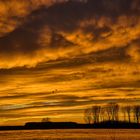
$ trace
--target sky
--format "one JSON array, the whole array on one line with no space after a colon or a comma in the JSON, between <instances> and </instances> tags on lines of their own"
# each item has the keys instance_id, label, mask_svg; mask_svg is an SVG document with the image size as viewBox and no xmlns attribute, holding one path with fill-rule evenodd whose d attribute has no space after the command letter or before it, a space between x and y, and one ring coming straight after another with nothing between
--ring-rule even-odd
<instances>
[{"instance_id":1,"label":"sky","mask_svg":"<svg viewBox=\"0 0 140 140\"><path fill-rule=\"evenodd\" d=\"M131 105L140 103L140 0L0 0L0 121L0 125L18 125L30 121L41 121L42 118L48 117L55 121L72 121L83 122L83 113L85 109L94 105L103 105L112 102Z\"/></svg>"}]
</instances>

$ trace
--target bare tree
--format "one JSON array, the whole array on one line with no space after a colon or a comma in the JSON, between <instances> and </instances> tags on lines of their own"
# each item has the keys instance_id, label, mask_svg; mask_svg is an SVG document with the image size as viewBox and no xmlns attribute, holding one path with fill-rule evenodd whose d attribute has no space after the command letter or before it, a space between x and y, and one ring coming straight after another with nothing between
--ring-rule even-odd
<instances>
[{"instance_id":1,"label":"bare tree","mask_svg":"<svg viewBox=\"0 0 140 140\"><path fill-rule=\"evenodd\" d=\"M100 110L100 121L103 122L105 121L106 117L105 107L103 105Z\"/></svg>"},{"instance_id":2,"label":"bare tree","mask_svg":"<svg viewBox=\"0 0 140 140\"><path fill-rule=\"evenodd\" d=\"M118 121L119 121L119 105L118 104L114 104L114 112L115 120Z\"/></svg>"},{"instance_id":3,"label":"bare tree","mask_svg":"<svg viewBox=\"0 0 140 140\"><path fill-rule=\"evenodd\" d=\"M110 103L106 105L101 107L102 106L96 106L96 105L91 107L91 108L86 109L84 113L85 115L84 114L84 118L86 122L87 123L89 124L94 123L98 123L102 121L108 120L109 121L119 121L119 118L122 113L123 115L124 121L129 121L127 122L131 123L132 118L132 114L134 117L133 117L135 122L140 123L140 105L132 106L126 105L128 106L122 106L121 109L121 113L120 110L120 106L116 103Z\"/></svg>"},{"instance_id":4,"label":"bare tree","mask_svg":"<svg viewBox=\"0 0 140 140\"><path fill-rule=\"evenodd\" d=\"M91 108L87 108L84 113L84 119L87 124L91 124L92 120L91 112Z\"/></svg>"},{"instance_id":5,"label":"bare tree","mask_svg":"<svg viewBox=\"0 0 140 140\"><path fill-rule=\"evenodd\" d=\"M105 111L107 115L107 120L110 121L111 119L111 114L110 107L107 105L106 104Z\"/></svg>"},{"instance_id":6,"label":"bare tree","mask_svg":"<svg viewBox=\"0 0 140 140\"><path fill-rule=\"evenodd\" d=\"M137 105L133 107L134 118L138 124L140 121L140 105Z\"/></svg>"},{"instance_id":7,"label":"bare tree","mask_svg":"<svg viewBox=\"0 0 140 140\"><path fill-rule=\"evenodd\" d=\"M126 106L123 108L127 111L126 112L128 118L129 124L131 121L131 115L132 107L130 106Z\"/></svg>"},{"instance_id":8,"label":"bare tree","mask_svg":"<svg viewBox=\"0 0 140 140\"><path fill-rule=\"evenodd\" d=\"M94 123L98 123L100 120L100 113L101 107L99 106L92 106L92 115L93 121Z\"/></svg>"},{"instance_id":9,"label":"bare tree","mask_svg":"<svg viewBox=\"0 0 140 140\"><path fill-rule=\"evenodd\" d=\"M122 105L121 110L123 114L123 119L126 123L126 113L127 115L126 111L126 107L124 105L123 107Z\"/></svg>"},{"instance_id":10,"label":"bare tree","mask_svg":"<svg viewBox=\"0 0 140 140\"><path fill-rule=\"evenodd\" d=\"M109 121L118 121L119 117L119 105L115 103L109 103L106 107L105 112L106 110L107 116Z\"/></svg>"}]
</instances>

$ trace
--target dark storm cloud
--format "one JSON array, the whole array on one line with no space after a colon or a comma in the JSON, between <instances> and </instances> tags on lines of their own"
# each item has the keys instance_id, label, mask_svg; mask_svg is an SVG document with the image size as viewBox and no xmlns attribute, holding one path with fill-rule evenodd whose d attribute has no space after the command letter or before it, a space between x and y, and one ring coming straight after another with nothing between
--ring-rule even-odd
<instances>
[{"instance_id":1,"label":"dark storm cloud","mask_svg":"<svg viewBox=\"0 0 140 140\"><path fill-rule=\"evenodd\" d=\"M139 8L140 2L135 0L122 0L124 1L118 0L110 0L106 1L102 0L87 0L87 2L85 3L80 3L77 1L70 1L66 3L58 4L53 5L53 6L48 9L49 21L51 25L55 25L57 28L57 26L61 29L65 28L68 29L72 26L76 26L76 23L81 21L82 20L93 18L98 18L102 16L108 16L112 18L118 17L118 16L122 15L126 15L130 16L131 15L135 15L140 14ZM73 18L69 18L72 16L73 16Z\"/></svg>"},{"instance_id":2,"label":"dark storm cloud","mask_svg":"<svg viewBox=\"0 0 140 140\"><path fill-rule=\"evenodd\" d=\"M118 0L111 0L107 1L99 0L89 0L85 2L75 1L71 1L53 4L53 5L48 7L44 7L36 6L39 8L33 8L33 10L27 10L27 7L32 6L28 3L25 3L25 1L22 1L25 6L22 5L23 11L28 11L28 14L24 14L24 18L23 22L10 32L0 38L0 46L1 56L4 61L1 65L2 68L7 67L9 68L19 66L33 66L40 62L45 61L56 59L63 57L70 57L73 53L73 57L81 53L77 52L81 50L82 55L85 51L81 44L77 43L76 38L82 39L80 35L75 32L80 29L81 34L86 35L90 34L91 37L87 37L87 46L89 41L93 46L93 51L94 49L95 43L112 35L114 32L110 24L117 25L119 16L129 17L133 17L133 22L129 23L128 27L136 26L138 23L138 18L140 13L140 9L138 7L140 4L140 2L136 0L126 0L122 1ZM71 33L75 35L75 39L69 39L69 35L66 35ZM91 45L86 49L92 52ZM12 64L8 64L9 59L13 60ZM23 16L17 14L15 18L19 18ZM46 1L48 5L52 3L52 1ZM39 1L41 3L45 4L45 1ZM77 51L77 45L81 47ZM15 12L16 10L12 12L14 17ZM129 22L128 20L124 22ZM32 58L32 61L29 59ZM17 8L16 6L13 8ZM98 48L94 50L98 50Z\"/></svg>"}]
</instances>

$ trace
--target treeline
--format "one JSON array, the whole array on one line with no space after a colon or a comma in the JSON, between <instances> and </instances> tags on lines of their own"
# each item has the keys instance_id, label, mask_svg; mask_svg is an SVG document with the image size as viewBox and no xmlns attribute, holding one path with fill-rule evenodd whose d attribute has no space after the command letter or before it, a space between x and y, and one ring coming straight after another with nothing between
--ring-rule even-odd
<instances>
[{"instance_id":1,"label":"treeline","mask_svg":"<svg viewBox=\"0 0 140 140\"><path fill-rule=\"evenodd\" d=\"M84 119L86 123L90 124L94 123L98 123L108 121L120 121L132 123L140 123L140 105L136 105L132 106L128 105L123 106L119 106L119 104L113 103L109 103L109 104L101 106L97 105L91 107L86 109L84 113Z\"/></svg>"}]
</instances>

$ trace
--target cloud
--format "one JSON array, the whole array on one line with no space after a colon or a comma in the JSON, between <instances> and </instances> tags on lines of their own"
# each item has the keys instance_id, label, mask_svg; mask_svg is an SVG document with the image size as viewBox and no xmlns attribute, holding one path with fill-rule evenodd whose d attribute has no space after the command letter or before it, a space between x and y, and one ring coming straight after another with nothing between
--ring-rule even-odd
<instances>
[{"instance_id":1,"label":"cloud","mask_svg":"<svg viewBox=\"0 0 140 140\"><path fill-rule=\"evenodd\" d=\"M11 0L13 1L9 0L5 1L1 0L0 3L0 19L1 17L0 25L1 29L0 34L0 36L2 36L12 31L14 31L14 29L15 29L23 23L26 17L27 16L34 10L40 7L40 6L44 6L48 7L52 5L55 2L51 0L29 0L27 1L23 0L17 1L19 0ZM57 3L56 1L55 3Z\"/></svg>"},{"instance_id":2,"label":"cloud","mask_svg":"<svg viewBox=\"0 0 140 140\"><path fill-rule=\"evenodd\" d=\"M54 117L51 113L56 115L55 117L62 117L69 115L74 116L73 111L77 112L82 114L83 109L94 104L104 104L112 101L120 103L130 103L134 104L139 103L140 68L139 64L140 56L140 0L107 0L89 0L85 1L73 0L63 0L59 1L43 0L21 0L20 2L17 0L0 0L0 71L0 97L1 101L0 105L1 117L5 120L13 121L17 121L19 117L24 120L28 120L30 116L35 119L44 117L47 113L52 117Z\"/></svg>"},{"instance_id":3,"label":"cloud","mask_svg":"<svg viewBox=\"0 0 140 140\"><path fill-rule=\"evenodd\" d=\"M140 26L139 13L139 8L136 7L136 2L139 6L139 1L113 1L111 0L107 2L101 1L94 1L88 0L87 2L71 1L61 1L61 3L54 3L48 0L36 1L29 1L27 2L23 1L19 3L17 0L11 1L6 1L8 2L1 1L1 8L2 6L1 15L1 25L3 30L1 34L0 43L0 48L1 52L0 54L1 60L3 60L0 64L0 68L9 68L25 66L29 67L33 67L42 62L64 58L74 57L83 54L105 50L113 47L117 47L121 48L128 45L133 44L133 40L138 39L140 34L139 30ZM10 64L8 60L12 60ZM7 22L10 20L11 23ZM32 58L32 61L29 60ZM78 11L75 13L74 11Z\"/></svg>"},{"instance_id":4,"label":"cloud","mask_svg":"<svg viewBox=\"0 0 140 140\"><path fill-rule=\"evenodd\" d=\"M140 58L140 41L138 40L137 40L132 43L127 51L128 55L131 56L132 60L133 61L135 62L139 62Z\"/></svg>"}]
</instances>

